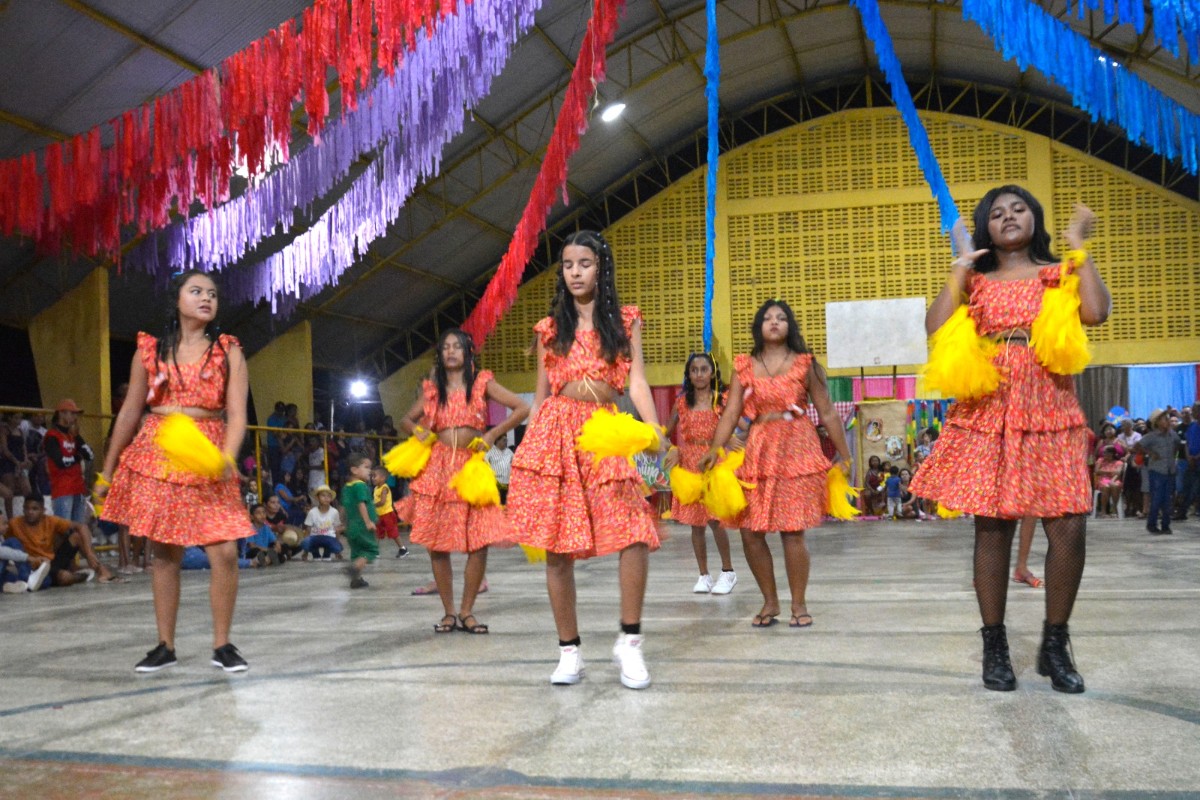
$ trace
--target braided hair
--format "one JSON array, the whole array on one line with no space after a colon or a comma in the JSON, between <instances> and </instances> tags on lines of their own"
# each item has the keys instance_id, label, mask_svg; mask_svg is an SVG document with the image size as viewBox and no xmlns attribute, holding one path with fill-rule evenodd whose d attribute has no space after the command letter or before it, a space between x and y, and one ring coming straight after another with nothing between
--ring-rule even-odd
<instances>
[{"instance_id":1,"label":"braided hair","mask_svg":"<svg viewBox=\"0 0 1200 800\"><path fill-rule=\"evenodd\" d=\"M977 205L973 214L974 228L973 245L976 250L989 250L986 254L977 259L973 267L976 272L983 273L994 271L998 266L994 245L988 226L992 205L1001 194L1011 194L1017 196L1031 211L1034 221L1034 229L1030 244L1030 257L1035 263L1044 264L1056 263L1059 259L1052 253L1050 246L1051 237L1045 226L1045 215L1042 205L1028 190L1016 185L1005 185L989 190Z\"/></svg>"},{"instance_id":2,"label":"braided hair","mask_svg":"<svg viewBox=\"0 0 1200 800\"><path fill-rule=\"evenodd\" d=\"M173 275L169 285L164 316L165 322L157 342L155 362L156 372L160 363L171 362L181 383L183 379L177 360L177 353L180 342L180 333L179 296L184 286L190 278L199 275L213 280L211 275L199 269L189 269ZM221 329L216 316L206 324L204 332L209 341L200 370L211 360L214 347L221 351L224 355L228 355L220 339ZM225 379L228 379L229 369L228 358L224 358ZM167 380L169 385L169 370L167 370Z\"/></svg>"},{"instance_id":3,"label":"braided hair","mask_svg":"<svg viewBox=\"0 0 1200 800\"><path fill-rule=\"evenodd\" d=\"M691 381L690 374L690 367L695 359L702 359L708 362L714 374L710 386L712 393L712 402L715 408L725 388L721 376L719 367L712 356L706 352L695 352L690 355L685 365L683 387L687 408L693 408L696 402L695 393L695 388Z\"/></svg>"},{"instance_id":4,"label":"braided hair","mask_svg":"<svg viewBox=\"0 0 1200 800\"><path fill-rule=\"evenodd\" d=\"M610 246L600 233L586 230L573 232L564 239L563 248L574 245L588 248L596 255L598 269L592 325L599 336L602 356L610 364L615 363L618 357L631 357L630 341L623 322L615 282L615 264ZM566 356L574 343L578 314L574 301L567 289L563 273L560 267L550 314L555 323L556 337L550 348L560 356Z\"/></svg>"},{"instance_id":5,"label":"braided hair","mask_svg":"<svg viewBox=\"0 0 1200 800\"><path fill-rule=\"evenodd\" d=\"M454 328L445 331L439 338L435 356L435 364L433 374L434 382L438 392L438 406L446 405L448 394L447 388L448 378L446 369L443 359L442 350L446 341L452 336L458 339L464 355L463 372L463 379L466 398L470 399L477 372L473 342L470 336L460 329Z\"/></svg>"}]
</instances>

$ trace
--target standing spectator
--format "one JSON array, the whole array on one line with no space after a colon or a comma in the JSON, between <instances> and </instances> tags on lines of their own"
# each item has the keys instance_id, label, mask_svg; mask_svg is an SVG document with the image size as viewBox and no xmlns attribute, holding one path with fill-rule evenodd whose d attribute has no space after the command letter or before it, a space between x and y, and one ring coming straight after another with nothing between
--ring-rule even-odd
<instances>
[{"instance_id":1,"label":"standing spectator","mask_svg":"<svg viewBox=\"0 0 1200 800\"><path fill-rule=\"evenodd\" d=\"M492 468L496 475L502 506L507 502L507 493L513 457L513 452L508 446L508 439L507 435L498 438L485 456L486 460Z\"/></svg>"},{"instance_id":2,"label":"standing spectator","mask_svg":"<svg viewBox=\"0 0 1200 800\"><path fill-rule=\"evenodd\" d=\"M0 487L0 496L4 499L6 517L13 518L13 499L16 494L23 496L31 494L28 475L31 464L27 456L24 436L20 428L22 418L20 413L13 413L0 418Z\"/></svg>"},{"instance_id":3,"label":"standing spectator","mask_svg":"<svg viewBox=\"0 0 1200 800\"><path fill-rule=\"evenodd\" d=\"M1152 430L1140 439L1135 446L1138 452L1145 454L1149 483L1150 504L1147 516L1147 531L1152 534L1170 534L1171 498L1174 487L1175 457L1179 442L1178 436L1170 427L1166 411L1157 408L1150 416L1149 420Z\"/></svg>"},{"instance_id":4,"label":"standing spectator","mask_svg":"<svg viewBox=\"0 0 1200 800\"><path fill-rule=\"evenodd\" d=\"M47 432L44 413L32 413L28 419L22 423L25 439L26 453L31 462L30 482L34 492L44 495L50 494L51 490L44 451L44 439Z\"/></svg>"},{"instance_id":5,"label":"standing spectator","mask_svg":"<svg viewBox=\"0 0 1200 800\"><path fill-rule=\"evenodd\" d=\"M303 452L302 442L299 434L293 431L300 429L297 406L289 403L286 407L286 417L282 427L290 430L279 435L280 457L279 470L272 470L279 476L290 475L295 469Z\"/></svg>"},{"instance_id":6,"label":"standing spectator","mask_svg":"<svg viewBox=\"0 0 1200 800\"><path fill-rule=\"evenodd\" d=\"M1122 419L1119 424L1119 431L1115 439L1126 453L1127 467L1124 483L1124 490L1127 509L1132 509L1135 516L1140 518L1145 515L1139 496L1144 489L1148 490L1148 486L1144 487L1145 477L1142 473L1143 461L1143 455L1134 451L1135 446L1142 436L1134 428L1134 423L1132 419Z\"/></svg>"},{"instance_id":7,"label":"standing spectator","mask_svg":"<svg viewBox=\"0 0 1200 800\"><path fill-rule=\"evenodd\" d=\"M1185 441L1187 466L1183 482L1182 501L1177 519L1186 519L1187 514L1200 494L1200 402L1196 402L1189 411L1184 409L1185 419L1188 423L1184 431L1183 437Z\"/></svg>"},{"instance_id":8,"label":"standing spectator","mask_svg":"<svg viewBox=\"0 0 1200 800\"><path fill-rule=\"evenodd\" d=\"M51 429L46 433L44 445L51 487L52 506L54 515L78 523L86 522L86 503L88 491L84 475L83 463L95 461L95 456L91 448L78 433L78 415L83 411L71 399L65 399L57 405Z\"/></svg>"},{"instance_id":9,"label":"standing spectator","mask_svg":"<svg viewBox=\"0 0 1200 800\"><path fill-rule=\"evenodd\" d=\"M325 450L320 436L311 435L305 437L305 452L304 461L307 467L307 491L314 491L317 487L327 483L325 469Z\"/></svg>"},{"instance_id":10,"label":"standing spectator","mask_svg":"<svg viewBox=\"0 0 1200 800\"><path fill-rule=\"evenodd\" d=\"M266 437L267 442L268 462L269 467L273 473L280 474L281 447L278 435L268 430ZM272 413L267 419L265 424L268 429L284 427L286 422L286 407L283 401L276 401Z\"/></svg>"},{"instance_id":11,"label":"standing spectator","mask_svg":"<svg viewBox=\"0 0 1200 800\"><path fill-rule=\"evenodd\" d=\"M902 500L902 495L901 480L899 474L899 468L895 466L890 466L888 470L888 476L885 481L887 508L887 516L894 520L900 515Z\"/></svg>"}]
</instances>

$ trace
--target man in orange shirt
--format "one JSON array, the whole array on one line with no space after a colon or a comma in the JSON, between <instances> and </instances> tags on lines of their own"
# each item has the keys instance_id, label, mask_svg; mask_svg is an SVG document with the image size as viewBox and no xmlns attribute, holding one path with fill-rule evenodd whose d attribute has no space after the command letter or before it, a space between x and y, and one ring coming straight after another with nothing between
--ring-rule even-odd
<instances>
[{"instance_id":1,"label":"man in orange shirt","mask_svg":"<svg viewBox=\"0 0 1200 800\"><path fill-rule=\"evenodd\" d=\"M115 576L97 558L92 548L90 532L85 525L45 514L43 499L35 494L25 498L23 515L10 520L9 535L19 540L29 557L29 565L34 568L28 582L30 591L38 591L49 576L52 586L67 586L87 582L97 575L100 582L113 581ZM90 569L79 571L73 570L77 554L83 555Z\"/></svg>"}]
</instances>

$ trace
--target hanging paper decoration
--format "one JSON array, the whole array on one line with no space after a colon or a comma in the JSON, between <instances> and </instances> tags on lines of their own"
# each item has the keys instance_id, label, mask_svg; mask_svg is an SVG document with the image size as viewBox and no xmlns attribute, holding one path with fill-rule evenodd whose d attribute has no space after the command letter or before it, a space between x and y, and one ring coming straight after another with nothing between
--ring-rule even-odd
<instances>
[{"instance_id":1,"label":"hanging paper decoration","mask_svg":"<svg viewBox=\"0 0 1200 800\"><path fill-rule=\"evenodd\" d=\"M541 0L461 0L459 13L443 20L431 37L420 40L406 58L406 67L395 74L401 135L385 143L381 153L328 210L287 246L259 263L228 270L223 280L223 292L235 302L269 300L275 313L287 317L300 299L310 297L337 280L398 217L406 201L420 181L438 174L442 148L463 129L465 112L487 95L493 78L503 69L513 45L532 24Z\"/></svg>"},{"instance_id":2,"label":"hanging paper decoration","mask_svg":"<svg viewBox=\"0 0 1200 800\"><path fill-rule=\"evenodd\" d=\"M706 0L707 35L705 67L707 110L707 127L708 145L707 149L705 277L703 323L703 341L705 352L711 351L713 330L712 321L712 307L714 291L715 219L718 169L719 163L719 92L720 76L719 43L716 13L716 0Z\"/></svg>"},{"instance_id":3,"label":"hanging paper decoration","mask_svg":"<svg viewBox=\"0 0 1200 800\"><path fill-rule=\"evenodd\" d=\"M426 33L455 6L448 0L317 0L302 14L299 32L291 19L217 66L135 110L45 150L43 174L37 175L35 153L0 162L0 231L34 239L43 250L55 251L65 244L86 255L111 256L119 253L121 225L135 225L141 234L167 224L171 210L185 214L196 199L210 207L228 198L230 179L236 160L255 176L268 169L273 158L287 160L292 108L298 98L307 112L309 135L319 137L329 113L327 74L332 68L339 76L344 111L353 110L370 74L372 28L378 29L377 65L390 74L416 41L419 30ZM104 133L111 132L112 146L106 149L99 144Z\"/></svg>"},{"instance_id":4,"label":"hanging paper decoration","mask_svg":"<svg viewBox=\"0 0 1200 800\"><path fill-rule=\"evenodd\" d=\"M1200 10L1192 0L1150 0L1148 4L1151 8L1154 40L1177 58L1180 54L1178 38L1183 37L1192 65L1200 63ZM1131 24L1139 34L1144 33L1146 25L1146 3L1142 0L1068 0L1068 9L1074 6L1079 18L1083 18L1085 9L1103 11L1105 21L1109 23L1117 22Z\"/></svg>"},{"instance_id":5,"label":"hanging paper decoration","mask_svg":"<svg viewBox=\"0 0 1200 800\"><path fill-rule=\"evenodd\" d=\"M528 201L516 228L510 245L481 298L462 327L480 347L503 315L515 301L523 272L536 246L557 193L562 192L564 203L568 200L565 191L568 160L578 148L580 136L587 130L587 108L593 94L606 75L606 50L614 38L624 0L594 0L592 13L550 140Z\"/></svg>"},{"instance_id":6,"label":"hanging paper decoration","mask_svg":"<svg viewBox=\"0 0 1200 800\"><path fill-rule=\"evenodd\" d=\"M1121 126L1131 141L1142 143L1164 158L1181 161L1184 168L1192 174L1200 174L1200 117L1160 92L1092 46L1088 40L1033 3L1007 0L962 0L963 18L975 21L995 41L1005 59L1013 59L1023 71L1031 66L1069 91L1075 106L1089 113L1092 119Z\"/></svg>"},{"instance_id":7,"label":"hanging paper decoration","mask_svg":"<svg viewBox=\"0 0 1200 800\"><path fill-rule=\"evenodd\" d=\"M958 210L950 194L949 188L929 141L927 133L917 111L894 49L893 43L887 28L881 17L877 0L851 0L851 5L858 10L867 36L874 42L879 67L884 73L890 87L893 100L906 126L911 147L939 208L942 233L948 233L959 218Z\"/></svg>"},{"instance_id":8,"label":"hanging paper decoration","mask_svg":"<svg viewBox=\"0 0 1200 800\"><path fill-rule=\"evenodd\" d=\"M356 109L325 131L320 146L310 146L237 197L209 212L173 224L145 239L124 258L129 267L150 272L183 270L189 268L220 269L236 262L265 238L292 228L298 212L310 208L313 202L327 194L359 158L400 135L415 110L420 110L421 87L432 85L436 75L448 72L462 75L465 85L478 86L480 71L501 68L513 43L528 30L541 0L506 2L499 0L461 0L458 13L443 20L426 39L419 42L392 78L381 77ZM474 71L465 71L462 60L479 63ZM499 45L505 45L504 57L497 62ZM490 42L486 55L481 50L482 42ZM470 54L483 54L483 60Z\"/></svg>"}]
</instances>

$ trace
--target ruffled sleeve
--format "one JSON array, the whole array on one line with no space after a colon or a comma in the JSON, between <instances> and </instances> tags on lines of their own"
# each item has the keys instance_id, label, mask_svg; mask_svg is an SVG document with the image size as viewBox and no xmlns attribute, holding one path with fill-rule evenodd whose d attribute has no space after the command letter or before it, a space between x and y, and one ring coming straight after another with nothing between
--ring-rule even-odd
<instances>
[{"instance_id":1,"label":"ruffled sleeve","mask_svg":"<svg viewBox=\"0 0 1200 800\"><path fill-rule=\"evenodd\" d=\"M621 310L622 322L627 336L632 336L633 327L635 322L641 322L643 318L639 308L631 305L629 306L623 306Z\"/></svg>"},{"instance_id":2,"label":"ruffled sleeve","mask_svg":"<svg viewBox=\"0 0 1200 800\"><path fill-rule=\"evenodd\" d=\"M472 390L471 403L472 407L482 403L486 410L486 393L488 383L494 380L494 373L489 370L482 370L478 372L472 385Z\"/></svg>"},{"instance_id":3,"label":"ruffled sleeve","mask_svg":"<svg viewBox=\"0 0 1200 800\"><path fill-rule=\"evenodd\" d=\"M1060 282L1061 264L1054 264L1041 267L1039 270L1038 276L1043 285L1048 288L1058 287Z\"/></svg>"},{"instance_id":4,"label":"ruffled sleeve","mask_svg":"<svg viewBox=\"0 0 1200 800\"><path fill-rule=\"evenodd\" d=\"M743 389L743 390L753 385L753 363L750 354L739 354L734 357L733 364L734 371Z\"/></svg>"},{"instance_id":5,"label":"ruffled sleeve","mask_svg":"<svg viewBox=\"0 0 1200 800\"><path fill-rule=\"evenodd\" d=\"M540 320L534 325L533 330L542 344L547 347L551 345L557 334L556 326L553 318L548 316Z\"/></svg>"},{"instance_id":6,"label":"ruffled sleeve","mask_svg":"<svg viewBox=\"0 0 1200 800\"><path fill-rule=\"evenodd\" d=\"M428 379L422 380L423 412L427 425L432 426L436 415L438 404L438 392L434 381Z\"/></svg>"},{"instance_id":7,"label":"ruffled sleeve","mask_svg":"<svg viewBox=\"0 0 1200 800\"><path fill-rule=\"evenodd\" d=\"M686 393L681 393L676 398L674 405L674 411L679 417L681 420L687 409Z\"/></svg>"}]
</instances>

